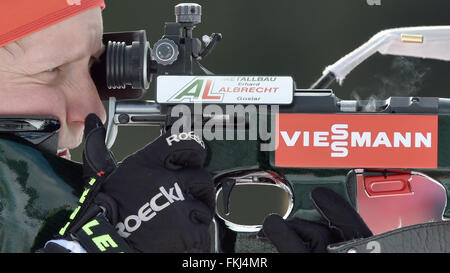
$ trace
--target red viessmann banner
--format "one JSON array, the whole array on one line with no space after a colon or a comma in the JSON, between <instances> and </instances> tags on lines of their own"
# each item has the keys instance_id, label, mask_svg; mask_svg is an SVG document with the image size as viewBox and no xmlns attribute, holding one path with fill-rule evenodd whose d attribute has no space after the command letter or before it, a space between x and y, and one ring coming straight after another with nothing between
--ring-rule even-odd
<instances>
[{"instance_id":1,"label":"red viessmann banner","mask_svg":"<svg viewBox=\"0 0 450 273\"><path fill-rule=\"evenodd\" d=\"M298 167L379 168L437 168L438 136L438 115L411 115L337 114L278 114L277 118L276 139L278 145L275 154L275 165L279 167Z\"/></svg>"}]
</instances>

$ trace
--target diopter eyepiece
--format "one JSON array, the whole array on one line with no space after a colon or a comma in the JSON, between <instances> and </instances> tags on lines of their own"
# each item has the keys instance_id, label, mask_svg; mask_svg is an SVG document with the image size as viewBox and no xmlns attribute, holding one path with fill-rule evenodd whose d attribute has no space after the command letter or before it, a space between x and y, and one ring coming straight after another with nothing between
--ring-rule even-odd
<instances>
[{"instance_id":1,"label":"diopter eyepiece","mask_svg":"<svg viewBox=\"0 0 450 273\"><path fill-rule=\"evenodd\" d=\"M130 86L134 89L148 89L151 81L151 75L149 67L151 60L151 50L148 42L135 41L130 45L128 45L124 42L108 41L106 53L107 64L106 71L106 81L108 89L124 89L128 86Z\"/></svg>"},{"instance_id":2,"label":"diopter eyepiece","mask_svg":"<svg viewBox=\"0 0 450 273\"><path fill-rule=\"evenodd\" d=\"M91 75L94 81L100 96L101 100L107 100L111 97L121 100L130 99L139 99L144 96L150 85L152 78L151 61L151 49L144 29L139 31L125 32L104 33L102 43L106 45L105 52L100 56L100 60L91 67Z\"/></svg>"}]
</instances>

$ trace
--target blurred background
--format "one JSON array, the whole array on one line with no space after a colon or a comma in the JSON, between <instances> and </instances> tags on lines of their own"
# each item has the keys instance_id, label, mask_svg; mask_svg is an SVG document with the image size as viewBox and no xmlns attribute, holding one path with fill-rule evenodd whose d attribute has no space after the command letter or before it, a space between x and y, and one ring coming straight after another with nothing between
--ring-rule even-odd
<instances>
[{"instance_id":1,"label":"blurred background","mask_svg":"<svg viewBox=\"0 0 450 273\"><path fill-rule=\"evenodd\" d=\"M289 75L294 77L298 88L308 88L321 74L323 69L363 43L379 31L388 28L427 25L450 25L450 0L379 0L381 5L368 5L374 0L316 0L312 1L296 0L199 0L195 2L202 5L202 22L194 31L194 36L198 37L215 32L222 33L223 38L211 55L202 61L203 65L215 74L228 75ZM450 97L450 63L433 60L378 55L372 57L357 68L348 76L342 87L335 83L331 87L337 96L343 99L367 99L373 96L380 99L392 96L431 96ZM152 46L163 34L164 23L175 21L174 6L183 1L157 0L148 1L138 0L129 0L125 1L109 0L103 14L105 32L145 29ZM127 128L121 127L113 151L119 160L143 146L157 136L160 132L154 128ZM77 161L81 160L81 148L72 151L72 158ZM144 99L152 99L154 95L153 86Z\"/></svg>"}]
</instances>

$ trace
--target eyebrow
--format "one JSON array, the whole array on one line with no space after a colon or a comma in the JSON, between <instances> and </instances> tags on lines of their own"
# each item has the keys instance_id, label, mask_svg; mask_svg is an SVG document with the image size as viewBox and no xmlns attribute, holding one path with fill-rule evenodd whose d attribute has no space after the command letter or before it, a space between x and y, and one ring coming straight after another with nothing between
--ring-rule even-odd
<instances>
[{"instance_id":1,"label":"eyebrow","mask_svg":"<svg viewBox=\"0 0 450 273\"><path fill-rule=\"evenodd\" d=\"M97 54L99 58L104 47L102 39L103 33L95 30L89 26L87 27L88 31L84 33L88 38L82 40L82 43L70 41L66 45L69 49L65 51L58 52L53 55L53 61L49 61L53 67L57 67L71 62L77 61L88 56L97 58Z\"/></svg>"},{"instance_id":2,"label":"eyebrow","mask_svg":"<svg viewBox=\"0 0 450 273\"><path fill-rule=\"evenodd\" d=\"M79 60L88 56L96 58L99 58L103 52L103 50L104 46L102 42L101 43L97 43L96 42L97 46L93 47L87 43L81 47L76 47L78 48L69 54L63 54L59 61L55 62L54 65L55 67L75 61ZM89 51L89 55L85 53Z\"/></svg>"}]
</instances>

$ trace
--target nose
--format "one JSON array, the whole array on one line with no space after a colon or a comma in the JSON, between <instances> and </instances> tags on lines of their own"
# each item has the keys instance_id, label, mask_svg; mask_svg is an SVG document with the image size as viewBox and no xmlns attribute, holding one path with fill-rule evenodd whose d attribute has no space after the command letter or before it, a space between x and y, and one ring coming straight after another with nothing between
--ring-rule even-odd
<instances>
[{"instance_id":1,"label":"nose","mask_svg":"<svg viewBox=\"0 0 450 273\"><path fill-rule=\"evenodd\" d=\"M76 122L84 122L87 115L93 113L97 115L102 121L104 124L106 121L106 112L102 102L100 99L97 89L89 73L83 73L83 76L77 79L75 83L77 85L70 85L74 87L67 91L68 95L66 95L67 99L67 105L66 109L67 113L67 123Z\"/></svg>"}]
</instances>

